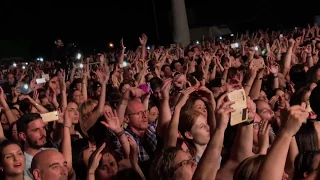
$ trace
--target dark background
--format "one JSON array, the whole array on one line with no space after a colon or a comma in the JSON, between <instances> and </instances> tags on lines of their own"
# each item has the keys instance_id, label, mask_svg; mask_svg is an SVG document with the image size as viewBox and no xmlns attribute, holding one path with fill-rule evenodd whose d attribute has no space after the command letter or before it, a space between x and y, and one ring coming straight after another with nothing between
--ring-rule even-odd
<instances>
[{"instance_id":1,"label":"dark background","mask_svg":"<svg viewBox=\"0 0 320 180\"><path fill-rule=\"evenodd\" d=\"M84 1L83 3L79 2L70 2L62 4L46 2L48 4L6 4L0 7L0 58L9 57L23 57L27 60L40 56L50 57L54 39L61 38L65 43L72 42L78 44L82 51L88 53L94 50L99 51L106 49L109 42L113 42L117 46L122 36L127 47L135 47L138 43L138 37L142 32L148 35L150 44L169 44L172 38L171 33L171 5L170 0L130 0L132 1L119 0L113 1L105 0L105 2ZM237 1L233 3L229 1L185 0L187 9L190 28L224 24L229 26L232 31L238 31L253 30L261 28L279 29L288 27L305 26L308 22L313 23L313 17L317 13L309 8L307 13L302 13L303 7L298 4L292 7L286 4L279 6L279 2L263 1L247 2ZM159 40L157 37L155 22L155 14L157 18Z\"/></svg>"}]
</instances>

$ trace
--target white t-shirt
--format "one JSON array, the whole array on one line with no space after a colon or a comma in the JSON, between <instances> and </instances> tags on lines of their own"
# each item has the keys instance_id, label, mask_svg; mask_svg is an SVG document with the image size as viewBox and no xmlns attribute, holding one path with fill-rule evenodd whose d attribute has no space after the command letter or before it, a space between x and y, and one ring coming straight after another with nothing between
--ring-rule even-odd
<instances>
[{"instance_id":1,"label":"white t-shirt","mask_svg":"<svg viewBox=\"0 0 320 180\"><path fill-rule=\"evenodd\" d=\"M31 167L31 163L32 163L33 156L28 154L29 153L24 152L25 160L25 165L24 174L25 178L28 177L31 179L33 179L33 176L31 170L30 172ZM41 148L41 151L51 149L57 150L54 148ZM28 178L27 180L29 180Z\"/></svg>"}]
</instances>

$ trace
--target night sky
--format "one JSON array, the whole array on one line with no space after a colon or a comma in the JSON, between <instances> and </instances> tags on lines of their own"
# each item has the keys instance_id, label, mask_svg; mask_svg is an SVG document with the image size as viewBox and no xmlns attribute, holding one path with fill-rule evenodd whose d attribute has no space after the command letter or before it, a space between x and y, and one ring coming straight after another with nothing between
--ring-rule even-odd
<instances>
[{"instance_id":1,"label":"night sky","mask_svg":"<svg viewBox=\"0 0 320 180\"><path fill-rule=\"evenodd\" d=\"M94 48L98 51L105 49L109 42L113 42L117 46L119 39L123 36L126 47L135 47L138 43L138 37L142 32L148 35L150 44L158 43L165 44L170 44L171 40L170 5L170 0L135 0L128 1L120 0L108 2L108 4L103 4L91 1L82 3L57 5L58 4L35 7L35 5L30 5L31 9L27 7L21 8L4 8L7 6L2 6L0 10L0 58L7 57L23 57L27 59L41 56L49 57L55 39L60 38L65 42L76 42L83 52L91 52ZM283 13L284 7L276 6L276 8L271 8L274 4L270 2L262 6L258 3L253 4L240 2L232 4L230 1L188 0L185 0L188 14L190 27L199 27L224 24L228 25L233 31L244 31L247 29L257 29L257 27L276 29L283 27L291 27L303 25L309 22L312 23L314 14L294 13L291 15L288 13ZM153 8L153 1L155 6L160 40L158 40L156 34L155 18ZM240 13L247 10L249 6L250 12Z\"/></svg>"}]
</instances>

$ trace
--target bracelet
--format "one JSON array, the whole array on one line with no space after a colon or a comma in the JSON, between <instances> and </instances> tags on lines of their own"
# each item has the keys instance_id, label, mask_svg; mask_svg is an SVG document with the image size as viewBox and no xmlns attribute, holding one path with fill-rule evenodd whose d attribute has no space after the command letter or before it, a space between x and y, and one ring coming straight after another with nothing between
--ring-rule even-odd
<instances>
[{"instance_id":1,"label":"bracelet","mask_svg":"<svg viewBox=\"0 0 320 180\"><path fill-rule=\"evenodd\" d=\"M278 78L278 74L274 74L274 78Z\"/></svg>"},{"instance_id":2,"label":"bracelet","mask_svg":"<svg viewBox=\"0 0 320 180\"><path fill-rule=\"evenodd\" d=\"M121 136L125 133L124 130L119 131L121 132L115 133L113 133L117 136L115 137L120 137Z\"/></svg>"},{"instance_id":3,"label":"bracelet","mask_svg":"<svg viewBox=\"0 0 320 180\"><path fill-rule=\"evenodd\" d=\"M72 127L68 126L65 125L63 126L69 129Z\"/></svg>"}]
</instances>

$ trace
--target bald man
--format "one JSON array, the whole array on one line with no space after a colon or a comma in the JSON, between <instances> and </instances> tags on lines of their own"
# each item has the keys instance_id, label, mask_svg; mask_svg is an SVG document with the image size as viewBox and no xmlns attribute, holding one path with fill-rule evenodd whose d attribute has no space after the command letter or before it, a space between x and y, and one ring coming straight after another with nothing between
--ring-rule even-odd
<instances>
[{"instance_id":1,"label":"bald man","mask_svg":"<svg viewBox=\"0 0 320 180\"><path fill-rule=\"evenodd\" d=\"M31 171L35 180L62 180L75 179L74 175L73 174L71 178L68 178L68 171L67 162L64 157L61 153L55 150L44 150L35 155L32 161L31 166Z\"/></svg>"}]
</instances>

